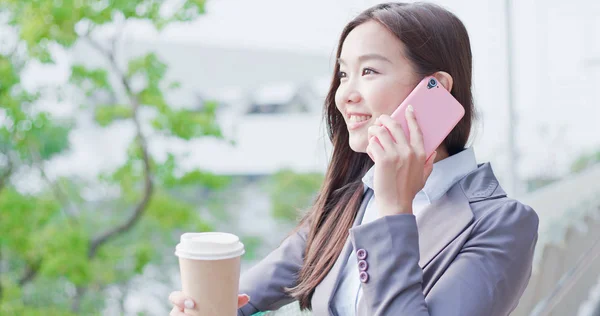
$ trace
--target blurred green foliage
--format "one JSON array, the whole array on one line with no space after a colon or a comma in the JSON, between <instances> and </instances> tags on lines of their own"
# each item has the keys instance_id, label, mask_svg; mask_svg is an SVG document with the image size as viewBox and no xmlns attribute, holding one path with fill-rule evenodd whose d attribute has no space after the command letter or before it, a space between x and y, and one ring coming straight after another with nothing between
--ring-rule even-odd
<instances>
[{"instance_id":1,"label":"blurred green foliage","mask_svg":"<svg viewBox=\"0 0 600 316\"><path fill-rule=\"evenodd\" d=\"M172 248L180 231L212 231L216 224L199 216L199 209L207 211L213 221L229 221L222 202L235 199L230 192L233 178L212 174L203 170L182 170L175 155L169 152L164 160L155 159L148 150L153 141L150 134L187 141L208 136L225 141L215 118L218 104L210 100L192 110L168 103L164 95L179 87L180 83L165 81L168 67L153 51L127 61L125 67L110 40L95 40L95 30L106 24L122 27L132 20L146 20L160 30L169 24L194 20L204 13L204 0L181 0L179 8L167 17L160 13L164 0L87 1L77 0L0 0L0 22L17 36L12 48L0 47L0 315L98 315L105 309L105 290L111 285L125 291L133 279L143 273L149 265L162 267L173 262ZM20 80L26 65L31 62L54 63L52 48L70 49L79 43L92 47L104 58L105 66L95 68L88 65L74 64L66 87L81 105L78 111L89 111L100 127L108 127L117 122L126 122L135 127L135 136L123 154L125 161L115 169L101 173L91 182L75 176L51 178L47 176L48 161L69 151L69 136L76 123L73 119L56 117L37 106L47 90L26 90ZM310 206L323 179L323 174L297 174L289 170L283 170L266 180L272 203L273 218L290 223L297 221L299 210ZM245 260L255 260L262 241L261 236L240 236L246 247ZM41 184L30 191L19 187L18 180L29 174ZM100 200L87 201L84 192L107 190L113 192ZM98 101L97 94L109 94L112 101ZM143 110L153 112L150 117L139 114ZM143 87L133 84L143 82Z\"/></svg>"},{"instance_id":2,"label":"blurred green foliage","mask_svg":"<svg viewBox=\"0 0 600 316\"><path fill-rule=\"evenodd\" d=\"M311 206L324 179L324 175L320 173L296 173L290 170L282 170L272 176L268 185L272 203L272 216L276 219L293 222L297 221L303 211Z\"/></svg>"},{"instance_id":3,"label":"blurred green foliage","mask_svg":"<svg viewBox=\"0 0 600 316\"><path fill-rule=\"evenodd\" d=\"M600 163L600 150L590 152L581 154L574 159L570 166L569 172L573 174L581 172L590 167L599 163ZM527 192L532 192L536 190L561 180L563 178L558 176L544 175L539 176L526 179Z\"/></svg>"},{"instance_id":4,"label":"blurred green foliage","mask_svg":"<svg viewBox=\"0 0 600 316\"><path fill-rule=\"evenodd\" d=\"M125 25L131 20L147 20L159 30L169 24L194 20L204 13L204 0L181 1L178 9L168 16L161 14L162 0L87 1L75 0L0 0L0 21L18 36L13 49L0 49L0 315L98 315L104 307L104 290L111 285L125 285L150 264L161 265L176 241L173 232L188 230L199 231L212 230L214 224L199 217L197 209L202 200L180 198L175 194L181 190L222 190L228 187L231 179L199 170L181 171L174 155L168 154L166 161L159 161L150 155L148 148L153 141L140 126L149 126L163 136L187 140L203 137L223 138L215 119L217 103L207 102L197 109L182 109L166 102L164 94L180 85L176 82L163 82L168 68L153 52L128 61L127 67L121 69L116 61L120 57L111 45L94 39L95 29L106 24ZM135 126L136 136L129 145L124 163L114 170L100 174L91 184L76 177L51 179L46 175L47 161L69 150L69 136L75 121L68 119L57 119L37 106L44 90L29 91L22 86L21 77L26 64L31 61L53 63L52 47L69 49L79 42L92 46L104 57L107 66L96 68L76 64L72 66L68 84L82 99L82 111L92 111L98 125L106 128L117 121L129 121ZM83 190L98 187L118 188L118 194L101 201L90 202L81 197ZM41 187L31 192L20 190L15 181L27 173L36 175L45 180ZM98 104L94 97L99 91L115 96L116 104ZM153 109L155 114L150 120L139 114L142 109ZM137 91L132 88L131 82L141 79L146 85Z\"/></svg>"},{"instance_id":5,"label":"blurred green foliage","mask_svg":"<svg viewBox=\"0 0 600 316\"><path fill-rule=\"evenodd\" d=\"M600 150L590 153L585 153L581 155L575 160L571 166L571 170L574 174L575 173L579 172L595 164L600 163Z\"/></svg>"}]
</instances>

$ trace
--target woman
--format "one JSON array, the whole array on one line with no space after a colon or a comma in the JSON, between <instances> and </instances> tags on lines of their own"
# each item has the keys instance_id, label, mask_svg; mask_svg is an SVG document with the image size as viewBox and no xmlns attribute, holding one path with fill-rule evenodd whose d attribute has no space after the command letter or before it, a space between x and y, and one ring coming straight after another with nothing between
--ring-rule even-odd
<instances>
[{"instance_id":1,"label":"woman","mask_svg":"<svg viewBox=\"0 0 600 316\"><path fill-rule=\"evenodd\" d=\"M538 217L531 208L507 197L498 182L489 163L477 165L472 148L465 148L470 133L474 112L471 90L472 62L469 38L463 23L451 13L435 5L424 3L411 4L387 3L370 8L351 21L342 32L337 53L338 61L325 106L329 134L334 150L324 183L313 207L300 222L297 229L275 250L241 277L238 315L248 316L260 311L274 310L295 300L299 301L301 309L311 309L314 315L437 315L452 316L507 315L515 308L529 280L534 249L537 239ZM423 78L431 74L464 106L465 115L428 161L424 154L422 136L410 107L405 113L410 129L410 139L405 137L400 126L389 116ZM180 291L169 296L174 305L172 315L182 315L184 304L193 305Z\"/></svg>"}]
</instances>

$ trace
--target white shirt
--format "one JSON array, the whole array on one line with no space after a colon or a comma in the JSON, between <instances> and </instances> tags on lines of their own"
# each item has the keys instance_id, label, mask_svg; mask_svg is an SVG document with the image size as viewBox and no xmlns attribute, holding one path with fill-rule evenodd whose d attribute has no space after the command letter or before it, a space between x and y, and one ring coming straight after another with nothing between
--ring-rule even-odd
<instances>
[{"instance_id":1,"label":"white shirt","mask_svg":"<svg viewBox=\"0 0 600 316\"><path fill-rule=\"evenodd\" d=\"M413 201L413 213L415 215L428 205L440 198L457 182L469 173L477 168L477 165L473 149L470 147L461 152L439 161L433 165L433 170L422 190L417 193ZM355 251L352 251L343 269L343 273L338 290L335 295L333 302L333 306L338 315L349 316L356 315L356 308L359 298L362 293ZM369 223L379 218L375 196L374 193L367 205L361 224ZM373 189L373 182L374 168L371 168L365 175L362 180L365 185L365 189L369 188Z\"/></svg>"}]
</instances>

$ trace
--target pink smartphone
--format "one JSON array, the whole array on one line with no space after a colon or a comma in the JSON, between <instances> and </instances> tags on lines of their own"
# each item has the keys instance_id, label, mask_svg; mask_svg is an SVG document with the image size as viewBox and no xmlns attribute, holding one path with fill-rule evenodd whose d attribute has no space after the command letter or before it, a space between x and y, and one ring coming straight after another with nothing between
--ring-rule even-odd
<instances>
[{"instance_id":1,"label":"pink smartphone","mask_svg":"<svg viewBox=\"0 0 600 316\"><path fill-rule=\"evenodd\" d=\"M401 125L408 140L409 138L409 131L405 116L405 110L408 105L412 105L416 119L423 135L424 149L428 159L458 123L465 113L463 106L447 91L435 77L430 76L423 79L392 114L391 117L398 121Z\"/></svg>"}]
</instances>

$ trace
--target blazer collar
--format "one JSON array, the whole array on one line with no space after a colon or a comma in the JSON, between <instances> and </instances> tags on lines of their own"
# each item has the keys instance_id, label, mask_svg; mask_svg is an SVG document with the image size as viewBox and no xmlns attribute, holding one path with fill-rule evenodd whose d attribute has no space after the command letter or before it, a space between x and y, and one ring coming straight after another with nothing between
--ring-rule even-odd
<instances>
[{"instance_id":1,"label":"blazer collar","mask_svg":"<svg viewBox=\"0 0 600 316\"><path fill-rule=\"evenodd\" d=\"M482 163L484 164L479 164L477 169L468 174L462 179L458 183L469 202L474 202L508 196L500 185L494 173L490 163Z\"/></svg>"}]
</instances>

